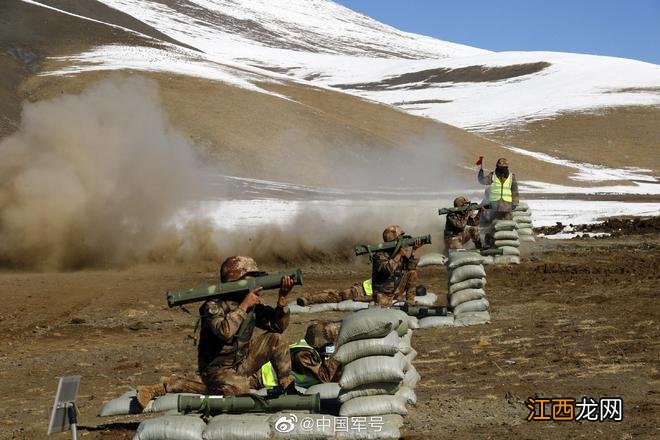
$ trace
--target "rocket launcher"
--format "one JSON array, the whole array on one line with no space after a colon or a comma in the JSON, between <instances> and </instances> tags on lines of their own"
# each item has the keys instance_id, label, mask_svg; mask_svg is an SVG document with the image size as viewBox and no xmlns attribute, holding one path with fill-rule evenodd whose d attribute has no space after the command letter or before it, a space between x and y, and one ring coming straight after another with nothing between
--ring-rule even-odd
<instances>
[{"instance_id":1,"label":"rocket launcher","mask_svg":"<svg viewBox=\"0 0 660 440\"><path fill-rule=\"evenodd\" d=\"M374 245L360 245L355 248L355 255L360 256L366 254L372 255L374 252L385 251L394 251L392 250L413 246L416 240L420 241L422 245L431 244L431 234L427 235L415 237L406 235L395 241L379 243Z\"/></svg>"},{"instance_id":2,"label":"rocket launcher","mask_svg":"<svg viewBox=\"0 0 660 440\"><path fill-rule=\"evenodd\" d=\"M252 412L269 413L284 411L307 411L311 413L319 413L321 406L320 394L302 395L280 395L272 398L259 396L251 394L240 396L201 396L179 395L177 405L178 412L185 414L192 413L203 413L211 416L223 413L234 413L239 414Z\"/></svg>"},{"instance_id":3,"label":"rocket launcher","mask_svg":"<svg viewBox=\"0 0 660 440\"><path fill-rule=\"evenodd\" d=\"M235 294L248 293L253 290L260 287L264 290L271 290L279 288L283 277L290 276L293 280L295 285L303 285L303 279L301 269L296 269L288 272L281 272L252 277L241 280L185 290L167 292L167 301L169 308L195 302L205 301L209 299L219 297L226 294Z\"/></svg>"}]
</instances>

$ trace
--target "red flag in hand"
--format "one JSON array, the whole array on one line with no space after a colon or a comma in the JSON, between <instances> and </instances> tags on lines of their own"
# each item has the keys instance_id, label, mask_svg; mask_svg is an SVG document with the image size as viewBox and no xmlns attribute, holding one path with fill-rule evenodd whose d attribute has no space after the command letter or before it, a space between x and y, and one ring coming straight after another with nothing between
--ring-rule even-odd
<instances>
[{"instance_id":1,"label":"red flag in hand","mask_svg":"<svg viewBox=\"0 0 660 440\"><path fill-rule=\"evenodd\" d=\"M483 156L479 156L479 158L475 164L476 165L481 167L483 162Z\"/></svg>"}]
</instances>

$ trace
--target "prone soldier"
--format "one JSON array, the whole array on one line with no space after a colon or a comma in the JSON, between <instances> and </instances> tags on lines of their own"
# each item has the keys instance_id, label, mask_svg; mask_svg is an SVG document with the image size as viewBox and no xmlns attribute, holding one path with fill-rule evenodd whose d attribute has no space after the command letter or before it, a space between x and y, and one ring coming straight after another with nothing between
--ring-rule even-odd
<instances>
[{"instance_id":1,"label":"prone soldier","mask_svg":"<svg viewBox=\"0 0 660 440\"><path fill-rule=\"evenodd\" d=\"M303 306L324 303L334 303L346 300L350 300L362 302L368 302L372 301L371 278L361 283L356 283L347 289L341 290L328 289L314 294L304 294L296 300L298 305Z\"/></svg>"}]
</instances>

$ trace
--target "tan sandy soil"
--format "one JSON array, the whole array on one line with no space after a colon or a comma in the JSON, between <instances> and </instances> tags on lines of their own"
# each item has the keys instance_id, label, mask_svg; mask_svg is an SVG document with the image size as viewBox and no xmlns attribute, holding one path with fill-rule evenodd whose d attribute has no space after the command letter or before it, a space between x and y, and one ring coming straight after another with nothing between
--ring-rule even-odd
<instances>
[{"instance_id":1,"label":"tan sandy soil","mask_svg":"<svg viewBox=\"0 0 660 440\"><path fill-rule=\"evenodd\" d=\"M631 166L654 170L657 177L660 165L660 107L624 107L610 108L591 113L566 113L547 119L496 131L485 135L489 138L515 146L579 162L601 164L617 168Z\"/></svg>"},{"instance_id":2,"label":"tan sandy soil","mask_svg":"<svg viewBox=\"0 0 660 440\"><path fill-rule=\"evenodd\" d=\"M657 438L657 418L660 401L658 298L660 236L657 232L637 235L633 227L630 235L603 239L587 239L556 242L540 239L517 267L488 267L488 297L492 306L492 324L472 327L416 330L412 342L419 355L415 363L423 379L417 391L419 401L405 420L405 438L546 438ZM141 416L100 419L95 417L104 402L137 385L155 381L162 374L191 372L195 364L195 349L190 338L195 317L179 309L166 309L164 290L202 285L214 280L215 270L207 265L180 267L155 265L123 269L61 273L0 272L0 335L0 439L43 439L58 375L81 374L83 378L79 401L83 439L130 439ZM624 420L620 423L527 423L524 399L534 396L567 397L621 396L624 400ZM303 265L306 283L293 293L345 286L369 275L368 263L361 260L354 264ZM301 336L310 319L341 318L341 312L324 315L296 315L285 335L291 342ZM437 268L424 268L420 279L434 292L445 293L446 270ZM188 308L194 315L195 305Z\"/></svg>"}]
</instances>

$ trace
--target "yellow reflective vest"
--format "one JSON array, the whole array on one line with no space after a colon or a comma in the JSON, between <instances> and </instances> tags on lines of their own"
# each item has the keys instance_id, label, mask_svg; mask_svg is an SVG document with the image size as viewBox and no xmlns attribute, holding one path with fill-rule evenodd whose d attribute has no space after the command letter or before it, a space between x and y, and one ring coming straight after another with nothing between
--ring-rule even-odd
<instances>
[{"instance_id":1,"label":"yellow reflective vest","mask_svg":"<svg viewBox=\"0 0 660 440\"><path fill-rule=\"evenodd\" d=\"M261 366L261 370L262 382L264 387L274 387L278 385L278 381L277 374L270 361ZM291 374L296 385L305 388L321 383L317 378L305 375L305 374L296 372L292 370ZM289 348L293 355L297 349L309 349L318 355L315 349L308 344L304 339L302 339L296 343L290 345ZM320 355L319 357L319 363L320 361Z\"/></svg>"},{"instance_id":2,"label":"yellow reflective vest","mask_svg":"<svg viewBox=\"0 0 660 440\"><path fill-rule=\"evenodd\" d=\"M492 178L492 182L489 188L489 200L492 202L502 201L511 203L513 202L511 189L512 185L512 175L510 172L508 177L502 182L493 172Z\"/></svg>"},{"instance_id":3,"label":"yellow reflective vest","mask_svg":"<svg viewBox=\"0 0 660 440\"><path fill-rule=\"evenodd\" d=\"M369 279L365 280L362 285L363 287L363 289L366 295L370 296L373 294L372 281L370 277Z\"/></svg>"}]
</instances>

